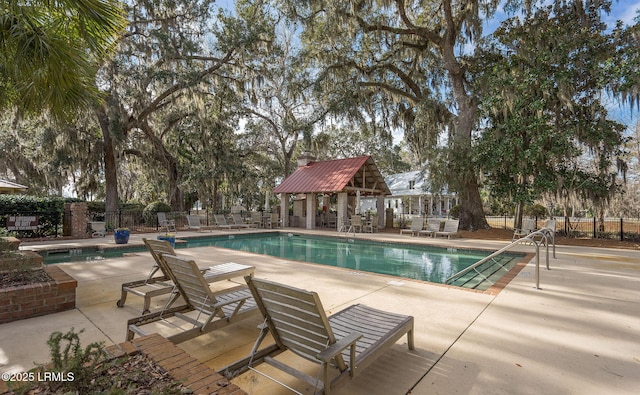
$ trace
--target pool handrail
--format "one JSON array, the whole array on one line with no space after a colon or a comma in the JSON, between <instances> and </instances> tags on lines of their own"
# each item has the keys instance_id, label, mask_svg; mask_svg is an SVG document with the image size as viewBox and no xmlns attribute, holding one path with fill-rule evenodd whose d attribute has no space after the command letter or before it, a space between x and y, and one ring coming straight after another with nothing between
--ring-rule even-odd
<instances>
[{"instance_id":1,"label":"pool handrail","mask_svg":"<svg viewBox=\"0 0 640 395\"><path fill-rule=\"evenodd\" d=\"M555 240L554 229L544 228L533 232L523 237L512 242L508 245L504 247L466 268L452 275L445 280L445 284L450 284L451 281L473 270L477 272L476 268L488 261L522 243L531 243L535 245L536 249L536 289L540 289L539 263L539 248L540 244L545 244L546 248L546 266L547 270L550 270L549 261L549 248L550 240L553 244L553 258L556 259L555 248ZM537 237L541 238L538 241Z\"/></svg>"}]
</instances>

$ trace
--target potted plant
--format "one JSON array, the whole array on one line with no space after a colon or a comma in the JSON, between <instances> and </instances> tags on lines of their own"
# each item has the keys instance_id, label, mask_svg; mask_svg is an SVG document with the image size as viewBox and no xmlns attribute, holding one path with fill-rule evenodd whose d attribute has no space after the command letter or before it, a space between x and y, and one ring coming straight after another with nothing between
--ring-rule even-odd
<instances>
[{"instance_id":1,"label":"potted plant","mask_svg":"<svg viewBox=\"0 0 640 395\"><path fill-rule=\"evenodd\" d=\"M118 244L127 244L129 240L130 234L130 230L127 228L116 228L114 231L114 235L115 243Z\"/></svg>"},{"instance_id":2,"label":"potted plant","mask_svg":"<svg viewBox=\"0 0 640 395\"><path fill-rule=\"evenodd\" d=\"M172 248L175 248L175 234L171 233L166 233L162 235L158 235L157 238L159 240L168 241L171 245Z\"/></svg>"}]
</instances>

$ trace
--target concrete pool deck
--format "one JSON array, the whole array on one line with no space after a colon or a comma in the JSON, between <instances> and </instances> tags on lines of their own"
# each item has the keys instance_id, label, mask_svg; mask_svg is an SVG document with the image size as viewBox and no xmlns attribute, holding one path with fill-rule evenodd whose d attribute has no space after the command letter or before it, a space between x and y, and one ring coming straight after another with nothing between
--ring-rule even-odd
<instances>
[{"instance_id":1,"label":"concrete pool deck","mask_svg":"<svg viewBox=\"0 0 640 395\"><path fill-rule=\"evenodd\" d=\"M541 258L540 289L535 289L535 260L530 261L500 293L491 295L428 283L292 261L211 247L180 249L179 254L192 257L202 267L229 261L254 265L256 277L265 278L318 292L325 308L330 314L357 302L415 317L415 351L407 351L406 337L340 390L338 394L611 394L636 394L640 385L640 254L635 250L576 247L557 246L557 259L550 259L551 271L544 270L544 253ZM75 310L0 325L0 371L26 371L35 363L49 360L46 340L51 332L84 329L83 342L103 341L107 346L125 341L126 320L140 314L143 299L130 295L124 308L116 308L122 283L146 277L151 263L150 254L142 252L119 258L59 264L62 269L78 281ZM180 344L180 348L215 370L247 355L258 333L256 326L262 321L256 317ZM379 233L357 237L393 241L409 241L453 247L498 250L508 241L459 239L433 239ZM292 393L251 371L231 380L250 394L287 394ZM112 238L23 243L22 249L76 248L101 244L115 247ZM270 373L305 395L314 392L306 384L270 369L263 364L259 369ZM156 234L133 235L129 244L138 244L143 236L155 238ZM208 233L180 231L179 237L202 236ZM152 311L158 310L166 299L159 297L152 302ZM534 252L533 246L517 246L517 251Z\"/></svg>"}]
</instances>

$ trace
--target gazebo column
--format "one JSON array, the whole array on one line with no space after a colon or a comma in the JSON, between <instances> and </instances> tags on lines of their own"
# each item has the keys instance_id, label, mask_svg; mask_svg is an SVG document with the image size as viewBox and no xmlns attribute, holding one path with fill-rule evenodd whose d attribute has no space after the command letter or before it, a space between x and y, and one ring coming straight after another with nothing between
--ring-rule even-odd
<instances>
[{"instance_id":1,"label":"gazebo column","mask_svg":"<svg viewBox=\"0 0 640 395\"><path fill-rule=\"evenodd\" d=\"M315 229L316 213L316 193L306 193L306 229Z\"/></svg>"},{"instance_id":2,"label":"gazebo column","mask_svg":"<svg viewBox=\"0 0 640 395\"><path fill-rule=\"evenodd\" d=\"M337 205L338 203L337 216L337 229L340 230L347 223L348 215L348 194L345 192L338 193Z\"/></svg>"},{"instance_id":3,"label":"gazebo column","mask_svg":"<svg viewBox=\"0 0 640 395\"><path fill-rule=\"evenodd\" d=\"M377 217L378 223L377 225L378 229L383 229L385 226L385 206L384 208L385 196L383 195L378 195L376 198L376 210L378 214Z\"/></svg>"},{"instance_id":4,"label":"gazebo column","mask_svg":"<svg viewBox=\"0 0 640 395\"><path fill-rule=\"evenodd\" d=\"M288 227L289 225L289 200L290 194L285 193L281 193L280 196L280 205L281 221L282 227Z\"/></svg>"}]
</instances>

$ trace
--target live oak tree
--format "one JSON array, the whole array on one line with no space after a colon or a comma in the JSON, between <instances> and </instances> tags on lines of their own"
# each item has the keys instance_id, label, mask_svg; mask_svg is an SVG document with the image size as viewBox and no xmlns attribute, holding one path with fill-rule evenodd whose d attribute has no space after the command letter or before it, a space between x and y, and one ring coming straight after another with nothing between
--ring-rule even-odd
<instances>
[{"instance_id":1,"label":"live oak tree","mask_svg":"<svg viewBox=\"0 0 640 395\"><path fill-rule=\"evenodd\" d=\"M424 162L430 162L434 185L446 182L450 189L458 192L461 200L460 215L460 227L466 229L478 229L488 227L483 211L477 176L478 169L472 155L472 135L477 123L477 99L470 90L467 69L468 64L461 47L473 44L481 34L483 21L492 16L499 2L493 0L442 0L436 1L414 0L342 0L318 1L294 0L286 3L290 16L303 23L302 41L317 64L328 76L326 82L347 87L354 92L354 100L367 101L378 95L391 121L389 127L402 127L405 131L405 137ZM435 179L438 171L442 174Z\"/></svg>"},{"instance_id":2,"label":"live oak tree","mask_svg":"<svg viewBox=\"0 0 640 395\"><path fill-rule=\"evenodd\" d=\"M171 206L177 210L183 209L182 172L179 147L180 133L178 126L188 118L206 110L207 96L214 94L219 84L225 85L230 82L229 76L251 49L262 44L266 33L260 9L248 5L239 9L236 16L215 9L211 0L150 1L140 0L127 5L130 22L129 27L119 45L117 55L103 69L102 87L108 95L105 105L97 109L96 114L104 135L105 143L105 175L107 186L107 210L117 209L117 183L116 142L127 149L121 152L143 158L147 171L155 171L158 176L155 180L163 186Z\"/></svg>"},{"instance_id":3,"label":"live oak tree","mask_svg":"<svg viewBox=\"0 0 640 395\"><path fill-rule=\"evenodd\" d=\"M293 158L303 137L307 139L307 144L314 126L323 120L328 111L328 106L315 94L313 76L304 59L300 57L294 36L291 31L281 24L277 27L274 20L275 35L267 50L245 62L243 73L247 86L244 94L245 98L243 108L247 123L245 127L248 134L252 134L257 154L266 156L275 162L276 171L272 173L270 179L288 177L295 168Z\"/></svg>"}]
</instances>

